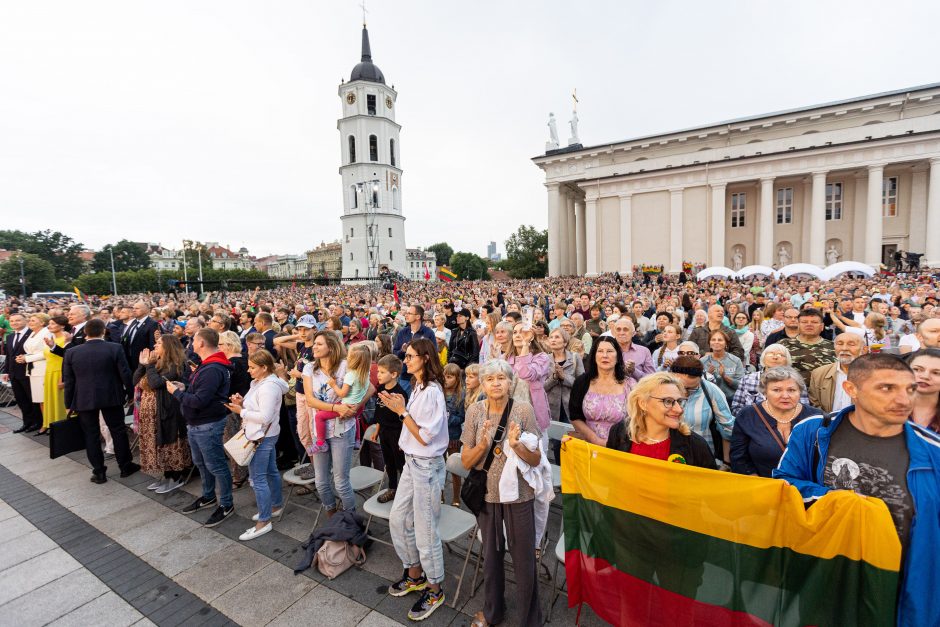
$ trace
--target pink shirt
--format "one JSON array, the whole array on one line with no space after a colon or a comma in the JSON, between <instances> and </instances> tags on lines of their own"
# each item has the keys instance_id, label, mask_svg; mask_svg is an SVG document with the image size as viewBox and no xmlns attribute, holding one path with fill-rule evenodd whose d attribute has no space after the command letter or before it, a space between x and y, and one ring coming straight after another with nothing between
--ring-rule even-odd
<instances>
[{"instance_id":1,"label":"pink shirt","mask_svg":"<svg viewBox=\"0 0 940 627\"><path fill-rule=\"evenodd\" d=\"M511 357L507 360L513 368L515 375L528 383L532 404L535 414L537 424L540 430L544 431L548 428L551 418L547 394L544 389L544 385L548 378L551 368L551 357L545 353L529 354L522 356Z\"/></svg>"}]
</instances>

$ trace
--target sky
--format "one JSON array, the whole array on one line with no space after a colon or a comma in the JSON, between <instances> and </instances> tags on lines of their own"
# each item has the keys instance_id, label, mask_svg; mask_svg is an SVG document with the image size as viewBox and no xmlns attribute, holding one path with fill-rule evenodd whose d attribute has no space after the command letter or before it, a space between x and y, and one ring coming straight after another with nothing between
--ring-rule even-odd
<instances>
[{"instance_id":1,"label":"sky","mask_svg":"<svg viewBox=\"0 0 940 627\"><path fill-rule=\"evenodd\" d=\"M0 228L60 230L93 249L124 238L178 247L182 239L217 242L258 255L300 253L339 237L342 208L338 86L359 60L362 11L357 0L161 0L46 0L42 2L2 0L0 4ZM485 254L488 241L504 242L522 223L546 228L547 204L543 175L530 159L544 151L549 111L555 113L562 144L567 140L573 89L577 88L580 139L589 145L940 81L939 3L799 0L784 3L755 0L699 2L491 1L459 2L374 0L366 4L373 59L398 92L397 119L401 128L402 204L409 248L446 241L456 250Z\"/></svg>"}]
</instances>

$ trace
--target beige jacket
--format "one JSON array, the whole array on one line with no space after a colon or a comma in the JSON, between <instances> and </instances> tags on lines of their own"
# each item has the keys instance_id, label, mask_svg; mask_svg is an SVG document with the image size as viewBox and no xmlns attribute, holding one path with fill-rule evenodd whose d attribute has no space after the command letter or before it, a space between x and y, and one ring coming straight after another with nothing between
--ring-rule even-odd
<instances>
[{"instance_id":1,"label":"beige jacket","mask_svg":"<svg viewBox=\"0 0 940 627\"><path fill-rule=\"evenodd\" d=\"M831 413L835 394L836 379L839 367L839 362L834 362L815 369L811 372L808 394L811 405L820 408L826 413Z\"/></svg>"}]
</instances>

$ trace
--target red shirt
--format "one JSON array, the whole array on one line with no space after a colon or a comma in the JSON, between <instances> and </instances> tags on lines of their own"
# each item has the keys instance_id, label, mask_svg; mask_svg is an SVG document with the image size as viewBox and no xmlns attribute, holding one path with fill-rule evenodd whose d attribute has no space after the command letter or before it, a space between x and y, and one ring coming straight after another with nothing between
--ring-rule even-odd
<instances>
[{"instance_id":1,"label":"red shirt","mask_svg":"<svg viewBox=\"0 0 940 627\"><path fill-rule=\"evenodd\" d=\"M649 444L638 442L634 442L631 447L631 453L651 458L663 460L668 460L670 448L670 439L668 438L662 442L655 444Z\"/></svg>"}]
</instances>

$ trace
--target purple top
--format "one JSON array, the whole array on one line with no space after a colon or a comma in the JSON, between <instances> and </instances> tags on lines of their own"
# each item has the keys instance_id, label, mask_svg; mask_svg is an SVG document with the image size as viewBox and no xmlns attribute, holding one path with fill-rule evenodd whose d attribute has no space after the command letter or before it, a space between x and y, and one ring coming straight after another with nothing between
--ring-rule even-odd
<instances>
[{"instance_id":1,"label":"purple top","mask_svg":"<svg viewBox=\"0 0 940 627\"><path fill-rule=\"evenodd\" d=\"M552 367L551 358L547 353L532 353L522 356L510 357L508 361L512 367L515 375L528 383L532 404L535 414L537 424L540 430L544 431L548 428L551 418L547 394L544 389L544 385L547 380Z\"/></svg>"},{"instance_id":2,"label":"purple top","mask_svg":"<svg viewBox=\"0 0 940 627\"><path fill-rule=\"evenodd\" d=\"M623 420L627 415L627 398L632 386L628 378L624 385L624 392L617 394L605 394L589 391L584 395L583 408L587 426L601 439L606 440L613 425Z\"/></svg>"},{"instance_id":3,"label":"purple top","mask_svg":"<svg viewBox=\"0 0 940 627\"><path fill-rule=\"evenodd\" d=\"M633 361L635 364L635 368L631 376L634 380L638 381L644 376L655 373L656 369L650 352L646 347L639 345L631 341L631 348L625 351L621 348L624 361Z\"/></svg>"}]
</instances>

